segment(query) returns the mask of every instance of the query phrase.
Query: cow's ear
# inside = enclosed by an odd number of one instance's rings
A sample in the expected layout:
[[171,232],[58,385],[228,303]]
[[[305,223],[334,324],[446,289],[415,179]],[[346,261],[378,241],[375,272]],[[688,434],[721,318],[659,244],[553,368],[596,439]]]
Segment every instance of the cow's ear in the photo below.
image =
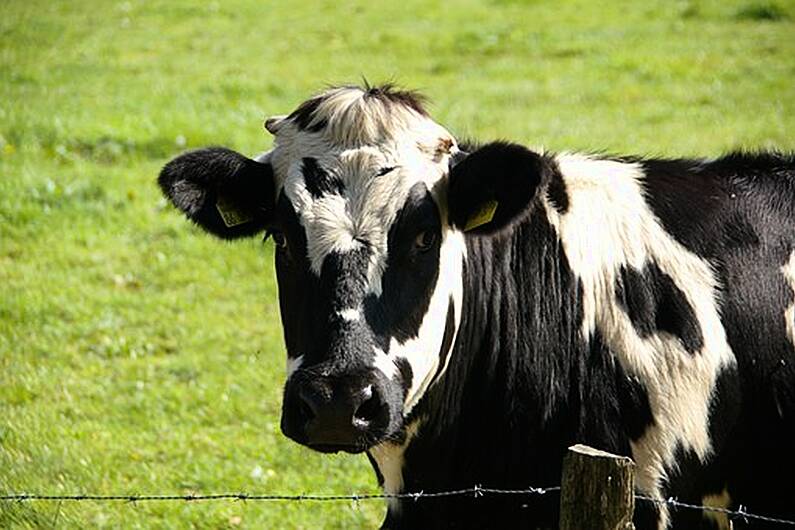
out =
[[274,183],[272,167],[269,163],[258,162],[226,148],[214,147],[189,152],[181,155],[166,164],[159,175],[158,182],[165,196],[190,219],[205,230],[221,238],[230,239],[255,235],[263,230],[270,223],[274,207]]
[[519,145],[503,142],[494,142],[483,146],[467,155],[457,157],[450,169],[448,195],[449,223],[460,230],[480,234],[489,234],[500,230],[522,215],[534,197],[541,182],[547,165],[542,156]]

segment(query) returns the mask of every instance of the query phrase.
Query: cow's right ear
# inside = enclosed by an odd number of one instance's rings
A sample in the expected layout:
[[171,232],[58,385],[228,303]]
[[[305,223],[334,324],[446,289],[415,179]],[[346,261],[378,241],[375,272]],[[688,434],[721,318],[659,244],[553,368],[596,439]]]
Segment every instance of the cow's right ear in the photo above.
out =
[[214,147],[189,152],[181,155],[167,163],[159,174],[158,183],[165,196],[190,219],[206,231],[225,239],[231,239],[249,236],[262,232],[272,220],[275,193],[272,166],[268,163],[258,162],[226,148]]

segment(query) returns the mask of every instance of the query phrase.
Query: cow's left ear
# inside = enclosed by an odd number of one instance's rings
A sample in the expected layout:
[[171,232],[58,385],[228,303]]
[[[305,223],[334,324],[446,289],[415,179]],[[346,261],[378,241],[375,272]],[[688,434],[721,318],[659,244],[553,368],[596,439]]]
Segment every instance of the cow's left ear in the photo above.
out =
[[181,155],[166,164],[159,175],[158,182],[163,193],[190,219],[206,231],[221,238],[228,239],[251,236],[263,231],[272,220],[274,205],[274,178],[271,164],[255,161],[229,149],[214,147],[189,152]]
[[547,164],[542,156],[519,145],[505,142],[494,142],[481,147],[456,163],[450,168],[448,194],[449,223],[460,230],[480,234],[489,234],[500,230],[522,215],[533,199],[547,169]]

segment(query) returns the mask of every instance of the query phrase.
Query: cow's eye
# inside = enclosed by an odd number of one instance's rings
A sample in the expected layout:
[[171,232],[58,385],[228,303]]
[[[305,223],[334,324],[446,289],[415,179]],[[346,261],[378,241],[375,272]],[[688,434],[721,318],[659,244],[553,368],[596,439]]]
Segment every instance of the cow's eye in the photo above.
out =
[[416,238],[414,243],[416,251],[424,252],[430,250],[436,242],[436,234],[430,230],[426,230],[419,233]]
[[273,239],[274,243],[278,248],[283,250],[287,248],[287,240],[283,232],[278,231],[274,230],[269,233],[270,237]]

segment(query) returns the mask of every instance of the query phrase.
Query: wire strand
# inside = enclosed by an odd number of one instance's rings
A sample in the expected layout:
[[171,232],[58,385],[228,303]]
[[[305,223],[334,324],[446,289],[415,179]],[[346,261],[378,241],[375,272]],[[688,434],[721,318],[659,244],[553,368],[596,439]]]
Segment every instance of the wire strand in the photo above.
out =
[[[360,501],[394,499],[402,499],[416,501],[426,498],[435,498],[468,496],[477,499],[489,495],[538,496],[562,490],[560,486],[544,487],[529,487],[525,489],[512,489],[484,488],[478,484],[470,488],[433,492],[377,493],[341,494],[259,494],[243,493],[195,494],[168,494],[164,495],[148,494],[126,494],[106,495],[86,494],[56,495],[29,493],[10,493],[0,494],[0,502],[57,501],[61,503],[65,501],[124,502],[129,503],[171,501],[200,502],[205,501],[250,501],[319,502]],[[676,508],[723,514],[735,520],[750,520],[794,526],[795,521],[751,513],[741,505],[738,510],[685,503],[673,498],[661,499],[635,494],[635,500]]]

